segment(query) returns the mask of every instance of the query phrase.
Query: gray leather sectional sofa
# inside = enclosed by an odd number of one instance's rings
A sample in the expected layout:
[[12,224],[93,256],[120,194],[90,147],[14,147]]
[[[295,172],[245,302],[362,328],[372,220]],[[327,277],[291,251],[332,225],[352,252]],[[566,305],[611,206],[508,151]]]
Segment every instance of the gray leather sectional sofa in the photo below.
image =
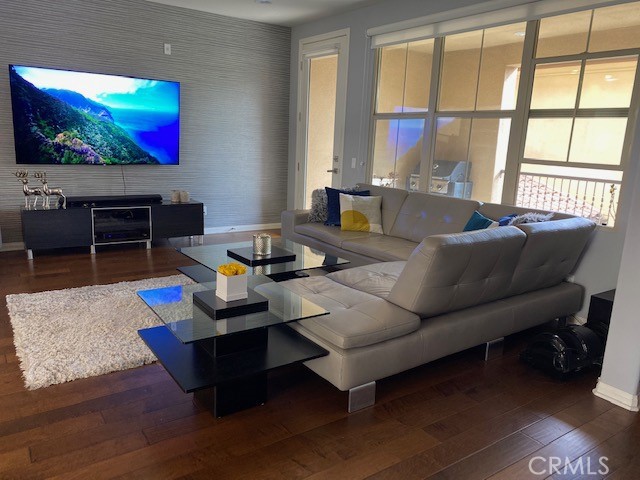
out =
[[[280,284],[310,299],[330,311],[328,315],[294,323],[291,327],[330,351],[328,356],[307,362],[307,366],[341,390],[350,390],[350,411],[374,402],[375,381],[456,352],[577,312],[583,303],[583,287],[563,281],[575,268],[595,224],[587,219],[558,214],[551,221],[461,232],[475,209],[492,219],[524,211],[514,207],[367,185],[361,185],[382,198],[383,234],[344,232],[339,228],[305,222],[308,211],[285,211],[282,216],[283,236],[333,254],[345,257],[360,265],[326,275],[290,280]],[[260,287],[268,297],[269,283]]]

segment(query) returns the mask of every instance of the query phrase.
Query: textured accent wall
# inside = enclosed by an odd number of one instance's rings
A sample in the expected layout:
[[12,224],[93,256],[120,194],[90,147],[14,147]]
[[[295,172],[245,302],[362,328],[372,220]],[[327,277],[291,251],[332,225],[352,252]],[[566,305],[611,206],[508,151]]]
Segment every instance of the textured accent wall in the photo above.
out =
[[[62,186],[68,195],[117,194],[128,194],[159,193],[168,198],[172,189],[188,190],[193,198],[204,202],[208,209],[205,227],[217,227],[279,222],[280,214],[286,207],[288,138],[290,29],[136,0],[1,0],[0,5],[0,226],[4,243],[21,241],[20,207],[24,202],[20,183],[13,174],[17,168],[29,168],[15,164],[8,69],[9,63],[170,80],[181,82],[181,134],[179,166],[45,166],[51,186]],[[172,44],[172,56],[163,55],[163,43]]]

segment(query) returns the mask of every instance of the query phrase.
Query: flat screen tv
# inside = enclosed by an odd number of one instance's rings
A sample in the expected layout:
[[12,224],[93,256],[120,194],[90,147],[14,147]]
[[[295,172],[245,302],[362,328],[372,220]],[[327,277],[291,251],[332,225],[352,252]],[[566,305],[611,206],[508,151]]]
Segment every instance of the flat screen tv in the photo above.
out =
[[17,164],[177,165],[179,161],[179,118],[180,84],[175,82],[16,65],[10,65],[9,69]]

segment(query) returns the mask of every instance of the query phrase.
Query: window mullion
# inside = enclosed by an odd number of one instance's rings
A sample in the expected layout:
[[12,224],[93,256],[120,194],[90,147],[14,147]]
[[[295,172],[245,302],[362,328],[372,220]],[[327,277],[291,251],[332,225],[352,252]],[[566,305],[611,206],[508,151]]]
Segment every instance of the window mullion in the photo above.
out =
[[513,118],[516,113],[516,110],[483,110],[479,111],[438,111],[435,116],[442,117],[448,117],[471,118]]
[[[572,118],[571,129],[569,135],[569,142],[566,159],[568,163],[571,153],[573,135],[575,127],[575,121],[579,107],[581,97],[582,93],[582,88],[584,81],[584,77],[586,69],[586,59],[581,59],[581,69],[579,78],[578,83],[575,103],[574,108],[572,114]],[[591,22],[593,21],[593,13],[592,11]]]
[[[635,133],[638,120],[638,116],[640,112],[640,64],[636,68],[636,73],[634,81],[633,91],[627,118],[628,118],[620,164],[625,169],[630,167],[630,157]],[[625,175],[624,178],[628,184],[630,175]]]
[[412,112],[410,113],[377,113],[373,115],[374,119],[378,120],[395,119],[424,119],[426,115],[426,112]]
[[420,183],[419,190],[425,192],[429,192],[431,183],[432,172],[435,152],[436,126],[436,114],[440,84],[441,74],[443,62],[444,38],[440,37],[435,39],[434,45],[428,111],[427,123],[425,121],[425,135],[423,138],[423,146],[420,171]]
[[576,168],[583,168],[599,170],[609,170],[622,171],[625,169],[620,165],[614,165],[591,163],[570,162],[564,161],[545,160],[529,158],[523,158],[523,163],[532,164],[546,165],[551,166],[558,166]]
[[587,38],[585,50],[585,54],[589,52],[590,44],[592,32],[593,24],[595,13],[595,9],[591,11],[590,21],[589,24],[589,28],[587,32]]
[[626,118],[629,114],[629,108],[585,108],[581,109],[559,109],[555,110],[545,109],[529,110],[529,118],[554,118],[589,117],[613,117]]
[[480,47],[480,56],[478,64],[478,69],[476,77],[476,86],[474,106],[474,111],[478,111],[479,84],[481,75],[484,53],[484,43],[486,32],[486,30],[482,30],[482,35]]
[[372,89],[371,102],[371,112],[373,112],[369,126],[369,141],[366,171],[366,177],[368,182],[372,184],[374,167],[374,148],[377,123],[377,110],[379,91],[380,69],[382,54],[382,49],[376,49],[374,63],[375,67],[373,73],[374,77],[373,82],[374,88]]
[[539,58],[533,60],[534,65],[578,61],[586,59],[589,60],[614,57],[632,56],[640,54],[640,49],[636,48],[628,48],[630,49],[608,50],[600,52],[588,52],[577,54],[564,55]]
[[533,88],[534,68],[534,54],[537,37],[538,21],[529,21],[527,24],[522,56],[520,78],[515,110],[510,131],[503,188],[502,203],[509,204],[515,204],[517,195],[520,160],[523,156],[529,110]]
[[405,109],[406,95],[407,83],[408,65],[408,61],[409,43],[407,43],[405,47],[405,61],[404,78],[403,85],[402,102],[401,107],[403,114]]

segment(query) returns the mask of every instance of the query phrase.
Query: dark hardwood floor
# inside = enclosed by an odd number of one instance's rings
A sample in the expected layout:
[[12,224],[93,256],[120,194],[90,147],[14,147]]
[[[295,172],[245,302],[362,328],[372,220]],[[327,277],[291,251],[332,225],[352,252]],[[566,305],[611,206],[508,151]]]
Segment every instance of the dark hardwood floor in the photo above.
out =
[[[159,364],[30,391],[24,389],[6,308],[5,295],[114,282],[175,274],[175,267],[190,263],[167,244],[148,250],[136,247],[104,248],[92,257],[85,250],[39,254],[29,263],[24,252],[0,252],[0,290],[3,306],[0,312],[0,479],[37,478],[77,479],[116,478],[147,479],[287,479],[298,478],[359,479],[518,479],[550,477],[547,459],[558,457],[575,467],[551,478],[600,478],[631,479],[640,478],[640,417],[599,399],[590,393],[598,375],[593,371],[563,384],[521,364],[516,357],[533,331],[508,338],[504,356],[485,363],[478,349],[469,350],[379,382],[376,406],[349,415],[346,411],[347,395],[300,365],[271,374],[268,404],[217,420],[194,403],[191,395],[183,394]],[[249,239],[249,233],[207,237],[207,242]],[[608,474],[598,473],[600,457],[607,457]],[[535,471],[547,470],[537,476],[529,470],[530,463]]]

